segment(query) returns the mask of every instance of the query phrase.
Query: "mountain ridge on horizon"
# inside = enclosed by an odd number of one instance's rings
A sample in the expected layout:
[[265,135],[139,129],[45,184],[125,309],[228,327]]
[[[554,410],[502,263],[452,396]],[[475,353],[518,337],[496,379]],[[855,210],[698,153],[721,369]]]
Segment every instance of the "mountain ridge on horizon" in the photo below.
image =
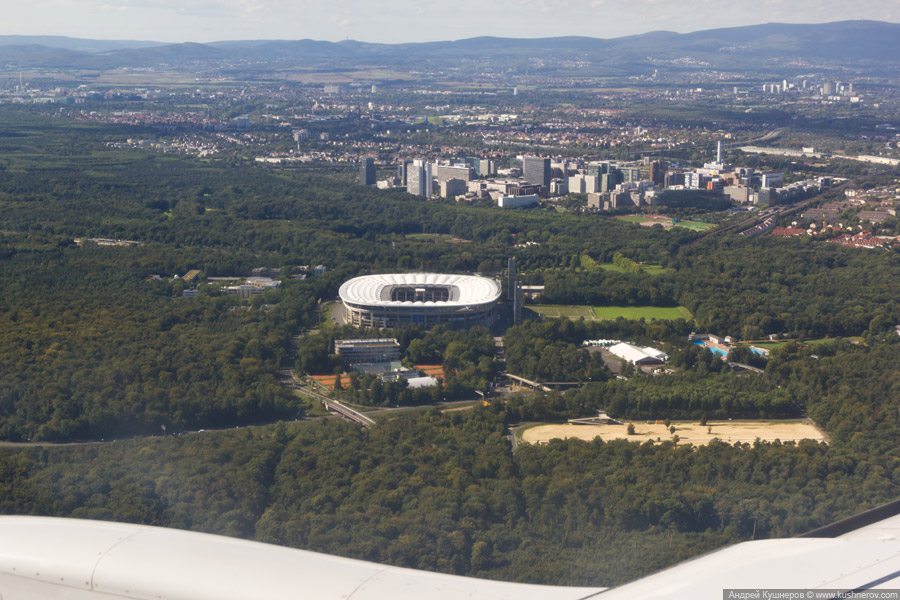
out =
[[[175,42],[164,42],[153,40],[137,40],[113,38],[91,38],[62,35],[42,35],[0,34],[0,47],[14,45],[28,45],[33,44],[73,50],[77,50],[86,45],[101,44],[117,49],[136,49],[145,47],[174,46],[193,44],[210,46],[235,45],[256,45],[272,43],[313,42],[325,44],[381,46],[414,46],[440,44],[452,44],[482,40],[522,41],[571,40],[613,41],[651,36],[668,36],[681,37],[716,32],[736,31],[768,27],[814,28],[854,24],[900,26],[900,22],[884,21],[864,19],[849,19],[819,23],[788,23],[776,21],[746,25],[701,29],[683,33],[663,29],[651,30],[639,33],[613,37],[600,37],[577,35],[561,36],[513,37],[504,36],[480,35],[467,38],[434,40],[415,42],[406,41],[390,43],[348,39],[334,41],[309,38],[262,38],[226,39],[201,42],[190,40]],[[107,51],[98,49],[93,51]]]
[[864,61],[900,65],[900,23],[863,20],[848,20],[815,24],[772,23],[703,30],[687,33],[660,30],[614,38],[567,36],[532,38],[513,38],[486,36],[444,41],[387,43],[346,40],[335,42],[309,39],[287,40],[234,40],[203,43],[197,42],[166,43],[149,41],[97,40],[59,36],[18,36],[0,35],[0,62],[9,68],[107,69],[125,67],[184,66],[201,61],[247,61],[257,64],[286,66],[294,60],[347,61],[363,66],[390,63],[408,67],[431,60],[458,61],[546,59],[553,60],[577,59],[626,70],[638,64],[646,66],[653,62],[687,58],[714,63],[731,63],[738,67],[767,59],[790,57],[841,62]]

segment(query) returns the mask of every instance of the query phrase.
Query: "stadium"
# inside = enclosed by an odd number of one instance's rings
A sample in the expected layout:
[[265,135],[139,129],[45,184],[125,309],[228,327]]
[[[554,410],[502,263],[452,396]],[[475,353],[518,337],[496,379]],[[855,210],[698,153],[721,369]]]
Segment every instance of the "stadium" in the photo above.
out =
[[416,324],[428,328],[445,323],[457,328],[466,328],[478,325],[490,326],[493,321],[495,305],[501,294],[501,287],[495,280],[479,276],[423,273],[385,274],[361,276],[347,281],[340,287],[339,294],[344,307],[344,323],[366,327],[394,327],[405,324]]

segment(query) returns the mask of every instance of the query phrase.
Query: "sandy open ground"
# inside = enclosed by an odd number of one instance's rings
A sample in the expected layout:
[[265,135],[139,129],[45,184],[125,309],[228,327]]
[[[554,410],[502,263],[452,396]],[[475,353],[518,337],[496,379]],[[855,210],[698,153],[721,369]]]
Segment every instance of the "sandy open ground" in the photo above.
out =
[[[824,435],[808,421],[712,421],[703,427],[697,422],[672,422],[676,429],[679,444],[704,445],[715,438],[728,443],[746,442],[751,443],[758,439],[762,441],[796,441],[804,439],[827,441]],[[627,422],[621,425],[583,425],[561,424],[543,425],[527,429],[522,434],[522,440],[531,443],[543,443],[552,439],[571,438],[590,440],[599,437],[604,440],[623,439],[637,442],[671,440],[673,436],[664,424],[652,424],[642,421],[634,421],[635,435],[627,435]]]

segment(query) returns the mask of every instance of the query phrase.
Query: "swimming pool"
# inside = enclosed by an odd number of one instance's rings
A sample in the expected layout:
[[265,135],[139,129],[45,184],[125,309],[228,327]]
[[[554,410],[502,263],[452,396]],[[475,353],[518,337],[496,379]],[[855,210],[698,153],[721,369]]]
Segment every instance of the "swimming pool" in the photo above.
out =
[[[715,346],[710,346],[704,341],[694,341],[693,344],[707,349],[719,357],[727,357],[729,351]],[[766,356],[767,352],[764,350],[750,346],[750,351],[754,354],[760,356]]]
[[694,341],[693,344],[694,344],[707,349],[714,354],[719,357],[723,358],[727,356],[728,351],[722,349],[714,346],[710,346],[704,341]]

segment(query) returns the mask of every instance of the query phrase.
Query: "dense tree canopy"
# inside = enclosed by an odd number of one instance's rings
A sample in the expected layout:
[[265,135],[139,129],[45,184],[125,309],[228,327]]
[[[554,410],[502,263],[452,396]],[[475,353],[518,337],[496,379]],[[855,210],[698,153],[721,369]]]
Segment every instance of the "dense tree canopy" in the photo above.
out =
[[[808,241],[731,237],[706,238],[686,229],[643,228],[589,214],[496,210],[361,188],[340,175],[263,169],[234,160],[206,161],[109,149],[104,145],[134,132],[123,128],[77,124],[2,108],[0,119],[0,437],[12,440],[107,439],[274,421],[302,416],[302,405],[276,379],[278,369],[292,364],[304,371],[333,369],[331,332],[319,328],[322,308],[346,278],[368,271],[430,270],[500,275],[512,255],[527,282],[546,284],[545,301],[584,304],[687,306],[696,320],[579,322],[552,320],[523,323],[505,334],[507,369],[532,378],[585,383],[565,393],[521,394],[466,412],[412,411],[365,430],[334,419],[66,447],[0,448],[0,511],[129,521],[217,532],[444,572],[551,583],[615,584],[736,540],[796,534],[899,495],[900,339],[895,333],[900,255],[887,251],[861,251]],[[781,417],[807,414],[830,434],[830,443],[711,444],[698,448],[661,443],[555,441],[512,449],[508,428],[520,422],[588,416],[601,408],[623,418]],[[441,393],[462,395],[485,388],[497,369],[490,332],[396,330],[408,362],[442,362],[446,377]],[[580,343],[600,336],[661,345],[671,355],[676,374],[615,379]],[[798,341],[772,352],[763,373],[741,374],[685,340],[692,329],[751,339],[771,333],[788,333]],[[225,294],[211,277],[248,275],[253,267],[281,268],[281,288],[246,302]],[[423,401],[358,377],[347,398],[375,405]],[[105,248],[72,240],[94,237],[131,239],[142,245]],[[197,298],[183,298],[183,273],[199,269]],[[321,262],[328,273],[299,281],[292,275]],[[809,345],[803,340],[826,335],[859,337]],[[661,274],[629,265],[661,264]],[[596,268],[611,262],[627,273]],[[290,349],[301,332],[297,357]]]

